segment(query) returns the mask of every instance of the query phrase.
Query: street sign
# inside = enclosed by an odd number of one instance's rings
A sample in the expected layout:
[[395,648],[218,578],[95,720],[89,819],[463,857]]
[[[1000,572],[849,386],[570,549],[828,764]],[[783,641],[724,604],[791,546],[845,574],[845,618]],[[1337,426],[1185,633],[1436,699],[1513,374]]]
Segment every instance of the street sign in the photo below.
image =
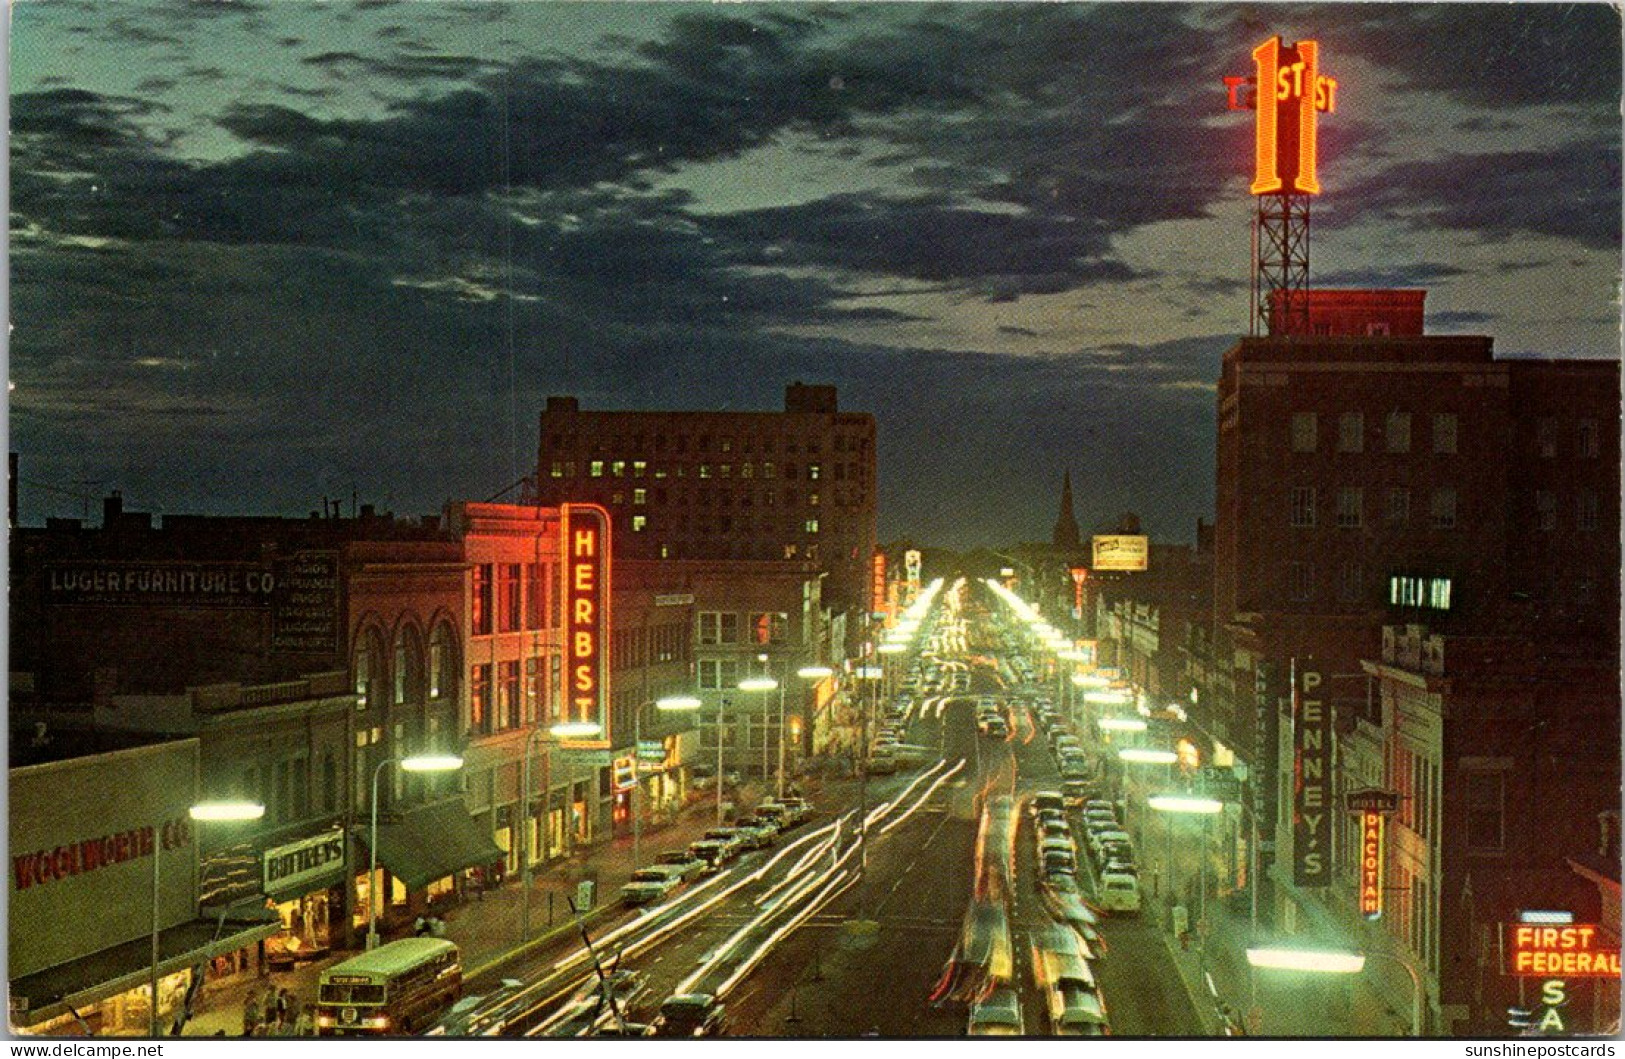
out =
[[1361,813],[1393,813],[1398,811],[1399,794],[1394,791],[1375,788],[1365,788],[1345,793],[1345,807],[1347,811]]

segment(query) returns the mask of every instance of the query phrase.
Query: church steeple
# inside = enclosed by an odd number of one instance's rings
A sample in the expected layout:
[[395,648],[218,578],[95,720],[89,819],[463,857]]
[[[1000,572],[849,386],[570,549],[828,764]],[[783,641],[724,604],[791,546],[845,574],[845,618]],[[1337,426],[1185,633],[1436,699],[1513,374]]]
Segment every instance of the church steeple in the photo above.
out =
[[1073,508],[1073,501],[1069,470],[1064,473],[1059,515],[1052,534],[1052,543],[1057,549],[1074,550],[1080,548],[1080,534]]

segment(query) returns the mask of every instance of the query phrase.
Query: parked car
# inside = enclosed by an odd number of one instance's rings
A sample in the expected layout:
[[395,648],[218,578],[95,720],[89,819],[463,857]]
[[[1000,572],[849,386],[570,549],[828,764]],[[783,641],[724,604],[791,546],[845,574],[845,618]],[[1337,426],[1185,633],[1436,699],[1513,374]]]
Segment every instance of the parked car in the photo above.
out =
[[1054,810],[1064,814],[1065,804],[1063,796],[1061,792],[1049,790],[1035,792],[1028,803],[1030,811],[1036,814],[1040,814],[1045,810]]
[[703,837],[710,840],[722,842],[728,849],[729,856],[736,855],[744,850],[748,845],[742,829],[738,827],[721,827],[707,830]]
[[1019,998],[1015,990],[1007,986],[995,988],[985,999],[971,1005],[967,1027],[967,1036],[1021,1036],[1024,1032],[1024,1026]]
[[702,839],[690,844],[688,848],[689,853],[706,864],[705,872],[709,873],[718,870],[735,856],[735,850],[724,842],[707,839]]
[[650,1028],[651,1035],[659,1037],[708,1037],[721,1036],[725,1030],[725,1006],[714,994],[675,994],[662,1002],[657,1016]]
[[1090,836],[1091,848],[1097,859],[1101,859],[1106,843],[1121,843],[1127,845],[1132,850],[1131,840],[1128,834],[1120,830],[1106,830],[1108,831],[1092,832]]
[[688,849],[666,850],[655,857],[655,864],[679,869],[683,880],[688,881],[701,875],[706,867],[706,861],[694,856]]
[[641,905],[661,900],[670,894],[682,884],[682,869],[672,866],[661,865],[634,870],[620,890],[621,901],[628,905]]
[[1075,875],[1077,871],[1076,858],[1070,852],[1054,851],[1048,851],[1043,854],[1040,861],[1041,870],[1047,876],[1055,874]]
[[763,818],[753,815],[742,820],[739,829],[744,848],[749,849],[760,849],[772,846],[779,832],[779,826],[770,818]]
[[1072,841],[1072,833],[1070,825],[1064,818],[1058,820],[1054,817],[1037,821],[1037,831],[1040,838],[1065,838],[1070,845]]
[[1117,872],[1108,872],[1101,876],[1098,898],[1098,905],[1106,911],[1121,912],[1137,915],[1141,909],[1141,898],[1138,879],[1135,875]]

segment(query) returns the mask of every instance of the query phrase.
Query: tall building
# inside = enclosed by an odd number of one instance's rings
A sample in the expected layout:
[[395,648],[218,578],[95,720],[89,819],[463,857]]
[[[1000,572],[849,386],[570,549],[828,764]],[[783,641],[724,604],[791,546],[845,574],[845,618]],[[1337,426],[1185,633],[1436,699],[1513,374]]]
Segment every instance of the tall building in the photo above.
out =
[[[541,503],[593,502],[610,511],[617,559],[809,562],[828,574],[823,586],[824,603],[838,612],[856,615],[868,611],[868,573],[876,539],[876,454],[874,417],[866,413],[840,412],[834,386],[788,385],[782,412],[684,411],[586,411],[573,396],[550,396],[540,419],[538,490]],[[849,643],[855,643],[864,623],[854,620],[847,624]]]
[[[1486,874],[1517,868],[1524,878],[1551,878],[1565,851],[1511,837],[1497,847],[1437,846],[1438,832],[1420,824],[1483,814],[1482,833],[1563,834],[1543,821],[1557,802],[1513,808],[1505,787],[1475,776],[1484,760],[1502,761],[1473,730],[1539,712],[1533,682],[1543,663],[1563,671],[1562,697],[1596,726],[1591,745],[1618,748],[1620,366],[1615,361],[1498,361],[1490,337],[1422,335],[1419,292],[1315,291],[1305,333],[1243,339],[1225,354],[1219,384],[1213,630],[1192,640],[1192,671],[1199,685],[1192,720],[1248,767],[1246,842],[1264,917],[1282,930],[1307,923],[1361,937],[1340,802],[1350,783],[1435,794],[1440,815],[1396,821],[1390,862],[1409,882],[1408,894],[1369,941],[1403,954],[1423,975],[1429,1026],[1446,1033],[1484,1024],[1438,946],[1442,904],[1479,900],[1478,927],[1516,912],[1487,906]],[[1399,716],[1397,684],[1445,672],[1397,662],[1385,629],[1432,642],[1480,642],[1486,637],[1538,645],[1523,663],[1472,664],[1472,652],[1451,653],[1449,706],[1424,746],[1415,720]],[[1580,808],[1618,802],[1618,772],[1582,769],[1564,804]],[[1306,753],[1305,739],[1347,765],[1343,774]],[[1309,800],[1335,808],[1331,814],[1310,812]],[[1396,1002],[1409,985],[1400,974]]]
[[1059,514],[1052,535],[1052,544],[1057,550],[1074,551],[1080,547],[1080,534],[1075,515],[1069,471],[1064,472]]

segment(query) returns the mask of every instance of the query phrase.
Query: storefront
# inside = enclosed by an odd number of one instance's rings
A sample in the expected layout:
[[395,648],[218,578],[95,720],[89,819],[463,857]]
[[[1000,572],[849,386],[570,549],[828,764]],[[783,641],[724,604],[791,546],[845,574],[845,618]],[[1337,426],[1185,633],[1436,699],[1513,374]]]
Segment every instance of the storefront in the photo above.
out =
[[[491,839],[491,829],[474,820],[460,797],[408,809],[378,823],[376,857],[378,864],[377,883],[388,887],[381,910],[380,931],[387,932],[456,893],[459,887],[490,885],[506,854]],[[367,861],[355,881],[357,896],[354,926],[363,930],[372,894]],[[356,828],[363,852],[370,837],[369,828]]]
[[[198,741],[184,739],[151,743],[16,768],[10,771],[10,872],[8,949],[12,1027],[19,1033],[59,1035],[101,1034],[146,1035],[153,1024],[152,977],[158,980],[158,1024],[167,1028],[208,973],[212,961],[276,933],[279,925],[257,906],[234,906],[206,918],[198,913],[197,829],[237,824],[197,824],[187,810],[198,801]],[[158,959],[152,959],[155,919]]]
[[273,970],[325,956],[334,948],[344,946],[341,933],[346,850],[345,835],[340,827],[316,835],[267,849],[262,856],[263,886],[268,905],[274,909],[282,928],[281,933],[266,944],[267,957]]

